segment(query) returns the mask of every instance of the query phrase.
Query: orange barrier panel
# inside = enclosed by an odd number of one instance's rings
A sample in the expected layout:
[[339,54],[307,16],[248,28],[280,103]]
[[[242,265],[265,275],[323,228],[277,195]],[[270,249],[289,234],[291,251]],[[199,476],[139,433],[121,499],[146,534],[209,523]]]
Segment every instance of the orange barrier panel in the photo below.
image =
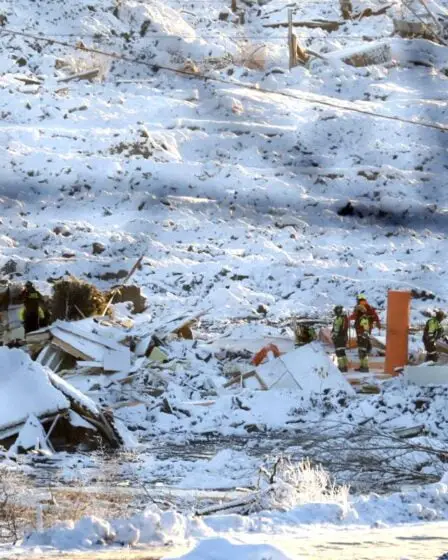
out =
[[278,348],[275,344],[270,343],[262,348],[259,352],[257,352],[251,361],[251,364],[258,366],[266,359],[269,352],[272,352],[275,358],[278,358],[281,354]]
[[411,293],[404,291],[388,291],[387,321],[385,373],[396,374],[395,369],[406,365],[408,361],[408,341],[410,314],[410,309]]

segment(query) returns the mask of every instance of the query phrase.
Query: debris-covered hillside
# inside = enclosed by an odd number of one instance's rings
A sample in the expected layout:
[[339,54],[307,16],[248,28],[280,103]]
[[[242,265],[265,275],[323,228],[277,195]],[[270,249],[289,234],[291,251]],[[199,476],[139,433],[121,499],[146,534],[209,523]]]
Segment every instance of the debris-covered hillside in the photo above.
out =
[[[2,244],[1,269],[9,278],[24,275],[38,281],[41,288],[67,273],[90,278],[104,288],[117,281],[135,258],[145,253],[144,264],[136,279],[149,295],[151,315],[200,303],[212,309],[208,317],[219,323],[253,315],[260,303],[268,308],[266,320],[275,321],[294,313],[322,315],[337,301],[350,306],[357,290],[367,291],[373,303],[384,308],[386,288],[410,288],[416,291],[415,310],[432,303],[428,297],[443,305],[447,298],[444,276],[447,135],[441,129],[446,121],[446,47],[424,39],[407,40],[391,34],[397,12],[413,16],[402,4],[369,3],[371,10],[385,9],[383,14],[343,21],[336,3],[302,4],[295,8],[294,21],[323,20],[341,21],[335,30],[301,27],[296,30],[302,45],[324,56],[289,71],[285,27],[265,27],[287,21],[286,8],[280,3],[237,3],[246,23],[238,25],[226,2],[149,2],[96,0],[69,5],[63,2],[1,2],[2,22],[1,87]],[[6,33],[10,29],[90,47],[142,62],[182,69],[193,61],[200,73],[222,81],[205,80]],[[338,61],[337,53],[381,40],[390,47],[390,59],[379,65],[356,67]],[[90,81],[58,82],[71,74],[94,68],[100,69],[100,76]],[[399,119],[439,124],[434,128],[403,123]],[[379,113],[399,120],[387,120],[355,111]],[[93,243],[101,243],[102,254],[93,254]]]
[[[80,428],[118,426],[125,451],[112,459],[103,453],[17,456],[2,451],[3,466],[35,475],[39,487],[48,487],[35,463],[42,460],[56,485],[91,485],[99,483],[174,484],[185,490],[256,487],[261,462],[271,466],[280,452],[321,463],[341,482],[350,484],[353,492],[397,489],[401,484],[436,482],[446,469],[446,387],[409,387],[402,379],[384,382],[380,394],[357,396],[318,344],[297,357],[301,375],[315,376],[311,390],[271,379],[267,388],[256,376],[242,386],[228,382],[250,370],[253,354],[269,341],[285,352],[294,349],[291,316],[313,319],[326,326],[335,303],[351,309],[356,294],[363,291],[385,321],[387,289],[412,291],[411,325],[421,327],[431,307],[448,308],[445,256],[447,249],[448,108],[446,100],[448,73],[448,1],[301,2],[287,6],[278,0],[160,0],[0,1],[0,280],[20,283],[30,280],[48,297],[61,280],[79,278],[100,290],[96,315],[132,269],[132,294],[114,300],[105,319],[57,323],[37,334],[26,350],[40,363],[34,365],[17,350],[2,349],[4,378],[23,399],[7,364],[20,362],[21,379],[32,370],[53,397],[49,427],[63,409]],[[202,538],[213,529],[185,530],[191,520],[158,511],[134,522],[152,538],[156,526]],[[95,539],[113,532],[134,538],[128,525],[83,522]],[[425,506],[400,509],[400,520],[432,519],[424,489],[415,495]],[[42,436],[39,420],[21,418],[19,404],[14,412],[24,425],[21,442]],[[299,46],[297,66],[289,69],[288,7]],[[433,518],[446,519],[446,487],[431,487],[439,502]],[[88,399],[94,414],[82,415],[69,396]],[[411,332],[411,351],[421,351],[421,333]],[[31,543],[52,544],[53,533],[31,538]],[[317,523],[333,522],[324,510]],[[44,414],[33,402],[28,414]]]

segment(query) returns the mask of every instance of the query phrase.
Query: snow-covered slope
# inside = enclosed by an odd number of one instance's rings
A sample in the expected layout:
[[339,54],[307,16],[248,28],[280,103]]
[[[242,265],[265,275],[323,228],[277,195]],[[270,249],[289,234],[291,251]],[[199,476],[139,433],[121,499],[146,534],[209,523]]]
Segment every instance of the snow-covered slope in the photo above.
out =
[[[275,321],[294,313],[323,315],[335,302],[350,305],[357,290],[367,291],[372,302],[383,309],[387,288],[406,288],[436,294],[436,305],[445,305],[448,296],[443,255],[446,249],[448,135],[443,131],[321,105],[318,101],[409,119],[446,124],[446,48],[424,40],[389,39],[394,11],[344,23],[334,32],[299,27],[297,33],[305,45],[322,53],[359,44],[362,36],[389,40],[394,61],[365,69],[314,59],[308,68],[287,69],[286,29],[262,26],[287,20],[283,3],[243,4],[245,25],[219,20],[219,13],[228,11],[227,2],[191,3],[96,0],[72,4],[21,1],[0,3],[0,13],[6,16],[4,28],[86,45],[155,64],[184,68],[187,58],[193,58],[201,71],[230,83],[205,81],[18,36],[1,36],[0,154],[2,215],[0,268],[5,276],[30,278],[49,291],[51,281],[69,273],[89,278],[106,288],[144,252],[146,261],[134,279],[145,288],[153,315],[200,302],[213,309],[207,317],[217,321],[253,315],[259,303],[268,306],[267,320]],[[339,20],[335,3],[318,3],[298,7],[295,19],[322,17]],[[100,82],[56,83],[58,77],[90,67],[100,67],[105,79]],[[241,87],[236,82],[307,97],[308,101]],[[253,45],[265,45],[259,69],[248,60]],[[24,75],[42,78],[43,86],[26,85],[16,79]],[[92,243],[100,241],[106,246],[102,255],[92,255]],[[429,305],[427,300],[414,300],[414,310]],[[348,215],[339,215],[349,202]]]

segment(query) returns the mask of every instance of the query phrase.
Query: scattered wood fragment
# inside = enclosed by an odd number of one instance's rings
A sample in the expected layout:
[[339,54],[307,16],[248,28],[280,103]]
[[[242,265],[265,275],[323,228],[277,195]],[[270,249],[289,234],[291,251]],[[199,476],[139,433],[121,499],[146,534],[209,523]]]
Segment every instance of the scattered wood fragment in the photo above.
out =
[[43,84],[44,83],[40,80],[36,78],[26,77],[15,77],[15,79],[22,82],[26,85],[37,85],[39,86]]
[[233,377],[230,381],[226,382],[223,386],[225,388],[231,387],[232,385],[244,383],[244,380],[254,377],[256,378],[262,390],[268,390],[268,387],[259,374],[254,370],[243,374],[239,374]]
[[350,52],[349,54],[340,53],[340,59],[347,64],[356,67],[363,67],[367,66],[387,63],[392,59],[391,46],[387,43],[381,43],[361,47],[359,50]]
[[99,68],[95,68],[84,72],[75,74],[58,80],[58,83],[66,83],[75,80],[91,80],[99,75],[100,71],[100,69]]
[[365,17],[377,16],[385,14],[393,5],[394,4],[390,4],[388,5],[383,7],[377,10],[372,10],[371,8],[367,8],[363,10],[358,14],[354,15],[353,18],[359,21],[363,19]]
[[113,423],[113,416],[104,412],[99,408],[86,406],[77,396],[76,392],[71,390],[69,386],[63,384],[55,374],[49,373],[49,379],[53,386],[64,394],[70,404],[70,408],[95,427],[109,443],[114,448],[119,447],[123,442]]
[[420,22],[413,22],[405,20],[397,19],[393,19],[394,33],[398,34],[400,37],[407,38],[414,38],[416,37],[428,39],[433,39],[434,34],[435,32],[431,25],[432,24],[424,24]]
[[425,427],[425,425],[416,425],[418,426],[414,426],[407,428],[401,428],[394,430],[394,432],[395,436],[401,439],[405,439],[415,437],[419,435],[424,431]]
[[208,506],[198,509],[195,513],[199,516],[208,515],[220,512],[230,513],[237,512],[242,513],[241,508],[246,510],[252,508],[256,504],[260,497],[261,492],[257,491],[259,492],[254,492],[243,497],[220,504],[216,504]]
[[[332,21],[316,19],[311,21],[304,21],[292,22],[292,27],[304,27],[312,29],[319,28],[328,31],[337,31],[344,22],[338,21]],[[288,22],[279,22],[281,23],[264,24],[263,27],[266,28],[278,28],[282,27],[286,28],[289,26]]]
[[351,0],[339,0],[340,8],[342,16],[344,20],[351,20],[352,18],[352,12],[353,10]]
[[126,285],[135,272],[140,266],[144,258],[144,254],[139,257],[139,258],[133,266],[123,281],[121,285],[114,290],[107,304],[102,313],[103,317],[106,314],[110,306],[113,302],[116,296],[120,289]]

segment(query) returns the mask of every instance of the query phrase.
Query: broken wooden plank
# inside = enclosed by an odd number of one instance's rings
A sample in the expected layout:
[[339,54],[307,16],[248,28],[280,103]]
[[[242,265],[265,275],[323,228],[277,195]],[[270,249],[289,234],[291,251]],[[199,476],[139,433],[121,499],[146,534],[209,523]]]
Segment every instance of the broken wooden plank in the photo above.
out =
[[87,71],[75,74],[72,75],[58,80],[58,83],[66,83],[75,80],[90,80],[98,76],[100,72],[100,68],[95,68]]
[[77,363],[78,367],[91,368],[103,369],[103,364],[102,362],[90,361],[85,361],[79,360]]
[[52,340],[52,344],[63,350],[68,354],[78,359],[90,361],[95,357],[86,354],[55,336],[54,336]]
[[341,13],[343,17],[344,20],[348,20],[352,19],[352,9],[353,11],[351,0],[339,0],[340,7]]
[[68,322],[58,321],[49,328],[53,335],[53,329],[59,329],[67,333],[94,343],[100,346],[108,348],[112,350],[119,350],[125,347],[124,346],[112,339],[102,336],[90,331],[88,331],[79,326],[74,322]]
[[366,8],[357,14],[356,13],[352,18],[359,21],[366,17],[377,16],[385,14],[393,5],[394,4],[390,4],[378,9],[379,10],[374,10],[371,8]]
[[20,81],[26,85],[37,85],[39,86],[43,84],[44,83],[40,80],[36,78],[28,77],[15,76],[14,78],[19,81]]
[[415,437],[421,434],[425,429],[425,425],[416,425],[418,426],[414,426],[407,428],[403,428],[395,429],[394,432],[395,436],[399,437],[401,439],[405,439]]
[[119,447],[122,443],[121,437],[113,424],[113,416],[107,417],[103,410],[98,406],[88,397],[82,394],[56,374],[50,372],[49,377],[51,384],[63,394],[70,403],[70,408],[78,414],[85,420],[94,425],[107,441],[115,448]]
[[[292,22],[292,27],[304,27],[312,29],[320,28],[327,31],[334,31],[338,30],[340,26],[345,23],[342,21],[332,21],[316,19],[311,21],[304,21]],[[288,28],[289,25],[288,22],[279,22],[281,23],[264,24],[263,27],[266,28],[279,28],[281,27]]]
[[51,334],[48,328],[32,332],[26,334],[26,341],[27,345],[37,345],[44,344],[51,339]]
[[119,290],[120,287],[121,287],[125,286],[127,282],[128,282],[135,272],[138,269],[142,262],[144,257],[144,254],[139,257],[139,258],[133,266],[126,277],[125,278],[119,288],[114,290],[105,308],[102,313],[103,317],[107,312],[107,311],[112,303]]
[[246,379],[255,376],[256,372],[254,371],[250,371],[243,374],[240,373],[234,376],[227,382],[223,385],[223,388],[227,388],[235,384],[241,384],[243,379]]
[[259,373],[254,370],[236,376],[229,381],[223,385],[223,388],[227,388],[235,384],[239,384],[243,383],[244,385],[244,380],[251,379],[249,378],[255,377],[259,384],[262,390],[268,390],[268,387],[264,381],[259,374]]

